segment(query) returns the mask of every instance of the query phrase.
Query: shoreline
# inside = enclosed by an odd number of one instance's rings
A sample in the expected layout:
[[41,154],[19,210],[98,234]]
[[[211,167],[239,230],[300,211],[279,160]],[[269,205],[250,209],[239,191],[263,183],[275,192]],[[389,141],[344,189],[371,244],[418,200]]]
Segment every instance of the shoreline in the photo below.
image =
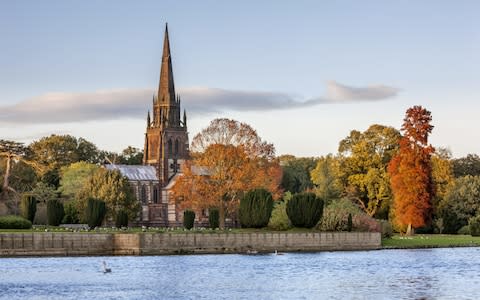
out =
[[382,249],[380,233],[360,232],[333,232],[299,233],[211,233],[207,234],[197,233],[121,233],[117,234],[107,233],[45,233],[0,233],[0,257],[59,256],[94,256],[123,255],[162,255],[195,254],[225,254],[229,253],[252,254],[272,253],[276,250],[280,252],[307,252],[332,251],[377,250]]

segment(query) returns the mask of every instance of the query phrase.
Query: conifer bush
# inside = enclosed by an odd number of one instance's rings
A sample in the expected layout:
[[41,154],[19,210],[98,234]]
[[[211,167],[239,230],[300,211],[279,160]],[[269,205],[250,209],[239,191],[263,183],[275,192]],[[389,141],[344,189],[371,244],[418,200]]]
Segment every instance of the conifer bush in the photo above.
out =
[[31,195],[25,194],[27,195],[23,195],[21,203],[21,213],[22,217],[28,220],[33,223],[33,221],[35,217],[36,212],[37,204],[36,198],[32,195]]
[[184,213],[184,217],[183,222],[184,228],[188,229],[189,230],[193,228],[194,224],[195,216],[195,212],[190,210],[185,210]]
[[347,227],[347,231],[350,232],[351,232],[353,227],[353,223],[352,214],[350,213],[348,214]]
[[64,207],[62,203],[57,199],[52,199],[47,201],[47,224],[52,226],[56,226],[60,225],[61,221],[63,220],[64,214]]
[[87,206],[85,214],[87,222],[88,225],[90,229],[101,226],[102,223],[106,214],[106,207],[105,202],[97,199],[91,198],[89,198],[87,202]]
[[78,224],[79,222],[79,213],[76,207],[76,205],[75,201],[70,201],[72,202],[67,202],[64,206],[64,207],[65,214],[61,224]]
[[128,213],[124,210],[122,209],[117,212],[115,222],[115,226],[118,228],[127,227],[128,225]]
[[469,221],[470,232],[471,236],[480,236],[480,215],[477,215],[477,216],[471,218]]
[[239,218],[241,226],[245,228],[261,228],[267,226],[270,219],[273,207],[273,203],[272,194],[268,191],[264,189],[255,189],[246,193],[240,202],[239,211]]
[[318,223],[322,216],[323,210],[323,200],[318,197],[313,193],[302,193],[298,194],[295,194],[289,202],[288,200],[286,211],[289,218],[293,226],[297,227],[310,228],[314,227]]
[[5,216],[1,216],[0,219],[0,229],[29,229],[32,227],[32,223],[28,220],[19,216],[12,215],[9,215]]
[[219,211],[217,208],[213,208],[209,210],[209,225],[211,229],[219,228]]

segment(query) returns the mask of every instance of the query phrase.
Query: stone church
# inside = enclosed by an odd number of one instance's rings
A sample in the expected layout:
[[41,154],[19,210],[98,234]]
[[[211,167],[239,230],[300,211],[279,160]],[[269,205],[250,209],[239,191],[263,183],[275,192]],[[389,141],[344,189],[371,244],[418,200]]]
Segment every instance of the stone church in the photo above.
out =
[[138,221],[139,225],[156,226],[180,226],[183,217],[174,200],[170,195],[170,191],[180,173],[182,165],[189,156],[189,144],[187,128],[187,119],[185,110],[181,115],[180,97],[175,91],[168,32],[168,28],[166,25],[165,32],[158,90],[153,99],[152,115],[148,112],[147,117],[144,150],[143,165],[139,166],[129,165],[106,165],[106,169],[118,169],[131,183],[137,198],[141,203],[142,209]]

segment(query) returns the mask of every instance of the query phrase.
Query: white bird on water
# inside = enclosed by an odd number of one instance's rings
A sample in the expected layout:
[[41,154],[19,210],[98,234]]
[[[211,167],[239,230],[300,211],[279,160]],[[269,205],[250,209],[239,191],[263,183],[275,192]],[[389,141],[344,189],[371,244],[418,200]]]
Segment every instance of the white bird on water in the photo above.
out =
[[111,273],[111,268],[108,268],[105,261],[103,261],[103,273]]

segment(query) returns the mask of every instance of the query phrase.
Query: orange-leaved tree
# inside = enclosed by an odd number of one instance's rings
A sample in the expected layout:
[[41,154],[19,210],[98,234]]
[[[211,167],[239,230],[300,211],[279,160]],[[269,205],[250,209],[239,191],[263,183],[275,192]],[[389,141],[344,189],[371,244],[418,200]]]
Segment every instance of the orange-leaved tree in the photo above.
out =
[[391,180],[391,186],[394,197],[394,209],[395,221],[401,226],[406,226],[408,235],[413,234],[413,229],[424,226],[429,220],[431,216],[431,202],[434,195],[434,190],[432,180],[431,154],[434,152],[434,148],[428,144],[428,137],[434,127],[430,123],[432,119],[429,111],[420,106],[415,106],[407,110],[402,127],[403,136],[400,141],[400,147],[399,151],[392,159],[389,164],[388,169]]
[[185,163],[183,169],[183,175],[179,179],[173,189],[173,193],[183,208],[192,208],[197,210],[209,208],[219,208],[220,228],[225,228],[225,216],[232,216],[238,208],[239,201],[243,193],[251,189],[263,187],[278,197],[280,196],[281,169],[274,155],[274,145],[265,142],[259,137],[255,130],[248,125],[234,120],[224,119],[216,119],[193,139],[192,144],[191,160]]

